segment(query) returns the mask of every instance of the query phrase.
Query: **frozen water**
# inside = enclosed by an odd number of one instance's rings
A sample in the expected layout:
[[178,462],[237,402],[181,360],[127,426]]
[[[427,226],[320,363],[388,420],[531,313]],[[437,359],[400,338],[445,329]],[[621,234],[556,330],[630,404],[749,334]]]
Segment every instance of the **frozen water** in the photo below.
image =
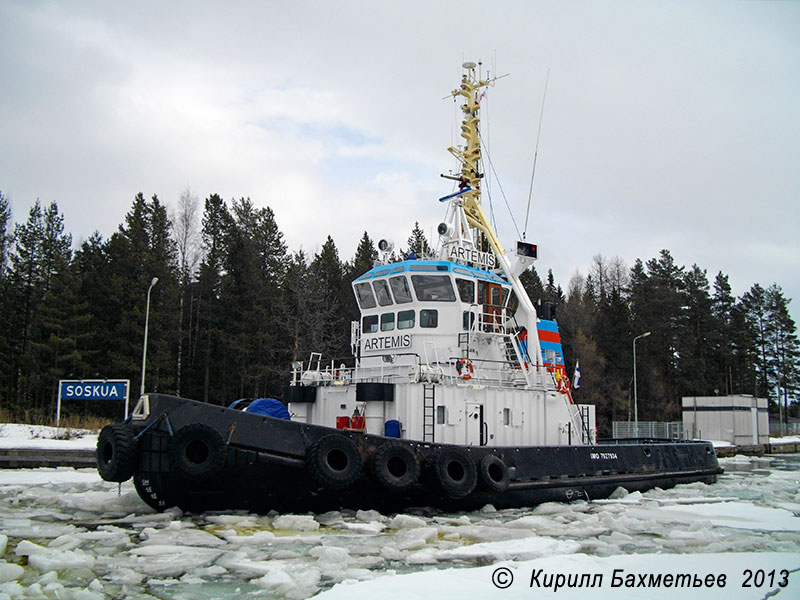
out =
[[[494,588],[486,588],[493,568],[505,564],[530,578],[530,568],[580,571],[627,569],[688,565],[695,572],[728,571],[740,564],[766,568],[768,561],[800,568],[800,456],[787,455],[770,459],[738,457],[720,460],[727,470],[717,485],[690,484],[671,489],[629,494],[621,487],[610,500],[564,504],[550,503],[531,508],[498,510],[490,505],[470,513],[451,514],[427,510],[387,516],[373,511],[333,511],[317,515],[225,513],[185,514],[176,509],[156,514],[139,499],[130,481],[120,486],[102,481],[93,469],[0,470],[0,598],[238,598],[304,598],[327,589],[333,598],[348,592],[352,600],[364,597],[429,597],[433,590],[437,598],[491,596]],[[527,584],[522,591],[512,586],[502,597],[535,596]],[[615,598],[641,597],[622,587]],[[557,596],[570,599],[571,590],[561,589]],[[385,582],[384,575],[410,575]],[[724,598],[737,598],[738,586]],[[777,598],[792,596],[786,589]]]

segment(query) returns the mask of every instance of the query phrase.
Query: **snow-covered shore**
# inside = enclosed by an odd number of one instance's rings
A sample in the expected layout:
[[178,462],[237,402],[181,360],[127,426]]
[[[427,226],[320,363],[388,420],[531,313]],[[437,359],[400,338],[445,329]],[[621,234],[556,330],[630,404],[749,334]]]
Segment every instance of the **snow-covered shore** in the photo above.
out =
[[98,431],[92,430],[65,428],[59,428],[43,426],[18,424],[0,424],[0,448],[38,448],[53,449],[68,448],[72,449],[83,448],[96,448]]

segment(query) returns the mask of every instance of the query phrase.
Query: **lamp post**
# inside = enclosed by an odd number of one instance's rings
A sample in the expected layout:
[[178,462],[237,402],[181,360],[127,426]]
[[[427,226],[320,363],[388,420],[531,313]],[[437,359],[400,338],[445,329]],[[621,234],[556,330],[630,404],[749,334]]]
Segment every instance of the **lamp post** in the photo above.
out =
[[140,395],[143,395],[145,391],[145,378],[146,366],[147,344],[148,338],[149,316],[149,312],[151,291],[158,281],[158,277],[153,277],[147,293],[146,313],[144,334],[143,349],[142,367],[141,384]]
[[635,433],[635,437],[639,438],[638,419],[638,397],[637,390],[636,367],[636,341],[652,334],[649,331],[637,336],[633,340],[633,376],[634,398],[634,411]]

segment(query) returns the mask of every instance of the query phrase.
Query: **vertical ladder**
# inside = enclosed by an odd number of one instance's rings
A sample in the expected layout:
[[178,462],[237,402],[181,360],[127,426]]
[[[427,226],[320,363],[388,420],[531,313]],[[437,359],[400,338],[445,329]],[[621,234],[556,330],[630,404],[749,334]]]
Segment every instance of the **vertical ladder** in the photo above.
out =
[[582,440],[584,444],[591,444],[591,436],[589,418],[589,407],[585,405],[580,405],[582,426]]
[[435,385],[431,384],[423,384],[423,442],[434,442],[435,422],[436,417],[435,410]]

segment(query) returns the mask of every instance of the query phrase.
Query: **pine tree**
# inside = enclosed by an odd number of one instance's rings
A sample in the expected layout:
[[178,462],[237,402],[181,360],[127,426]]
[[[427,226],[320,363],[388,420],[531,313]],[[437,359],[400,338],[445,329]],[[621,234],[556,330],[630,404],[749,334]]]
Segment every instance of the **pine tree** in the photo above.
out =
[[714,329],[712,309],[712,300],[709,293],[709,285],[706,272],[695,264],[684,276],[684,284],[686,304],[683,308],[686,313],[686,318],[682,323],[685,329],[680,338],[681,352],[679,364],[679,379],[677,392],[679,397],[691,395],[710,395],[715,391],[712,369],[713,360],[710,347]]
[[0,365],[0,408],[10,408],[12,403],[15,399],[15,388],[14,367],[11,360],[14,337],[12,327],[14,312],[12,289],[10,283],[10,273],[8,269],[8,260],[13,238],[9,231],[11,223],[11,210],[7,199],[0,191],[0,356],[7,357]]
[[534,266],[532,266],[520,275],[520,280],[527,294],[533,303],[536,304],[544,300],[544,286]]
[[224,354],[222,362],[227,366],[225,380],[228,384],[220,391],[219,401],[229,402],[232,397],[258,397],[268,393],[275,394],[282,388],[281,378],[286,372],[289,354],[285,346],[285,339],[281,337],[284,331],[277,319],[277,306],[281,299],[280,290],[285,274],[287,258],[283,236],[276,224],[272,210],[268,208],[255,209],[250,199],[233,200],[231,211],[234,224],[227,237],[227,258],[221,283],[220,304],[222,325],[220,332]]
[[770,398],[769,392],[771,385],[767,354],[769,346],[768,332],[767,299],[765,290],[758,284],[754,284],[748,292],[743,295],[741,302],[751,338],[755,348],[754,366],[755,374],[754,391],[755,395],[764,398]]
[[800,361],[800,345],[796,333],[796,326],[788,311],[789,300],[784,297],[781,288],[774,283],[766,291],[768,352],[767,364],[775,384],[773,397],[780,409],[779,413],[783,423],[788,423],[789,405],[789,396],[795,397],[798,387],[798,361]]
[[328,324],[332,334],[328,339],[328,343],[319,350],[324,355],[336,358],[341,358],[350,355],[349,338],[349,323],[345,309],[352,300],[353,296],[349,282],[345,280],[345,270],[339,258],[338,251],[332,238],[329,235],[326,241],[310,263],[310,272],[312,279],[312,285],[319,286],[319,294],[323,296],[332,314],[331,319]]
[[131,209],[126,215],[125,221],[106,243],[105,252],[108,262],[108,275],[102,285],[107,297],[107,306],[114,316],[113,328],[108,331],[104,351],[108,353],[111,376],[131,379],[132,389],[139,389],[141,380],[141,358],[147,294],[153,278],[157,276],[158,282],[151,292],[149,331],[146,371],[147,391],[175,392],[178,298],[178,276],[177,253],[166,208],[155,195],[148,202],[140,192],[134,199]]
[[415,224],[410,236],[407,241],[408,250],[403,253],[408,256],[412,253],[419,259],[423,259],[432,257],[433,251],[428,242],[426,237],[420,227],[418,220]]
[[224,201],[219,195],[213,194],[205,200],[201,234],[204,255],[199,269],[195,315],[196,331],[194,337],[194,344],[191,352],[196,394],[206,402],[217,396],[216,391],[222,380],[224,369],[221,358],[224,354],[221,338],[225,318],[221,300],[223,275],[228,261],[228,249],[234,224],[233,218]]
[[12,328],[18,341],[13,345],[11,363],[14,370],[16,404],[22,408],[43,411],[48,400],[47,384],[43,378],[39,353],[43,336],[42,323],[46,299],[54,278],[65,271],[71,258],[71,236],[64,233],[63,217],[59,212],[56,204],[52,203],[43,211],[38,199],[31,209],[26,223],[15,227],[15,246],[11,261],[12,276],[11,284],[16,317],[12,322]]

